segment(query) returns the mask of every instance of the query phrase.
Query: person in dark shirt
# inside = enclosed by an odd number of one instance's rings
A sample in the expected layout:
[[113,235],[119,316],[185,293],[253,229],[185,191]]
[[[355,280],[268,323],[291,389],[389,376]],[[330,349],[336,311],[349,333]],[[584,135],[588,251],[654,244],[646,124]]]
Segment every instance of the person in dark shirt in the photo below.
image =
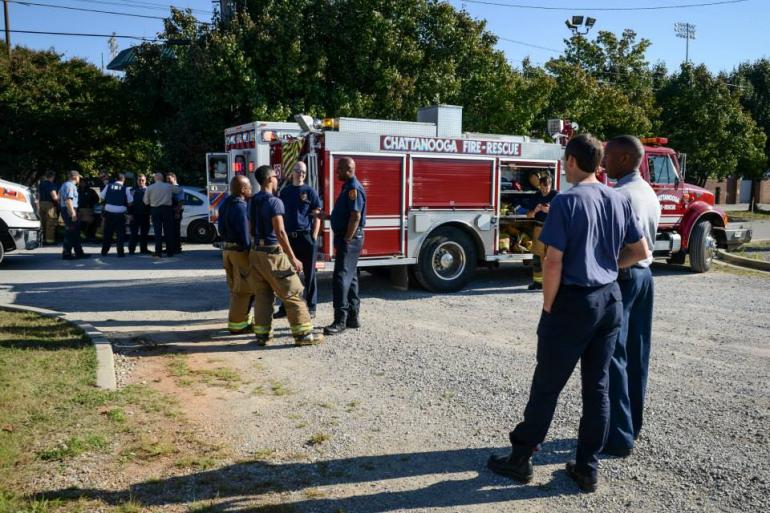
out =
[[250,329],[249,313],[254,296],[250,276],[249,252],[251,245],[249,232],[248,201],[251,196],[251,185],[248,179],[242,176],[235,176],[230,183],[230,194],[220,206],[218,214],[218,229],[222,239],[223,263],[226,273],[228,288],[230,292],[230,304],[228,318],[228,330],[234,334],[247,333]]
[[131,201],[129,205],[129,225],[130,231],[129,250],[129,254],[134,254],[138,243],[141,254],[151,254],[148,248],[148,242],[150,219],[150,207],[144,203],[144,195],[147,190],[147,179],[145,174],[139,174],[137,177],[137,186],[131,189]]
[[538,290],[542,289],[543,274],[542,273],[542,260],[545,256],[546,251],[546,247],[539,239],[542,228],[542,223],[544,223],[548,214],[551,202],[558,192],[552,189],[552,180],[550,175],[547,174],[540,177],[538,191],[530,198],[525,207],[527,217],[535,219],[538,223],[532,230],[532,238],[533,242],[532,249],[533,256],[532,265],[532,281],[527,289],[532,290]]
[[[303,265],[303,282],[305,289],[304,295],[311,317],[315,317],[317,301],[316,274],[315,267],[317,252],[317,241],[321,226],[320,214],[322,206],[320,198],[316,190],[304,183],[307,173],[307,166],[302,162],[297,162],[292,169],[292,183],[284,186],[280,193],[280,197],[284,204],[286,210],[285,221],[285,228],[289,236],[292,249]],[[286,309],[281,305],[273,318],[281,318],[286,316]]]
[[617,283],[618,271],[647,257],[647,243],[627,198],[599,182],[595,176],[603,157],[603,143],[588,135],[579,135],[570,140],[565,150],[567,178],[574,187],[553,199],[540,239],[549,246],[544,262],[543,307],[538,327],[537,363],[523,420],[508,436],[513,448],[509,456],[490,456],[488,466],[493,472],[527,483],[533,478],[532,455],[544,440],[552,420],[559,396],[578,362],[581,366],[583,410],[578,433],[576,460],[567,463],[566,472],[584,492],[596,491],[598,481],[598,453],[605,444],[609,426],[608,369],[622,321],[621,291]]
[[81,181],[78,187],[79,199],[78,215],[80,222],[80,227],[85,237],[86,242],[96,242],[96,233],[102,220],[102,216],[96,216],[95,209],[100,202],[99,194],[84,180]]
[[39,212],[41,219],[41,225],[43,233],[43,243],[51,245],[56,243],[56,229],[58,224],[59,214],[59,204],[58,187],[54,182],[56,174],[52,171],[47,171],[44,179],[40,181],[38,193],[39,199]]
[[252,249],[249,255],[255,297],[253,330],[258,345],[265,346],[272,338],[273,297],[278,296],[285,306],[295,345],[302,346],[321,343],[323,337],[313,332],[313,326],[307,306],[302,296],[303,288],[298,275],[303,269],[302,262],[295,256],[284,226],[285,207],[282,201],[274,195],[277,189],[277,177],[272,167],[264,165],[256,169],[255,176],[262,190],[252,197],[249,207],[249,216],[252,241]]

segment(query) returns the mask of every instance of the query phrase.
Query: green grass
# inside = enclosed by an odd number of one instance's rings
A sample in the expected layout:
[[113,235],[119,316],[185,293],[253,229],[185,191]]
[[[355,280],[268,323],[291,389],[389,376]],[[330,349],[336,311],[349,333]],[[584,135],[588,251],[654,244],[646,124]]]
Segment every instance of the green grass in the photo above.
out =
[[[177,383],[181,386],[190,386],[196,384],[204,384],[214,386],[224,387],[230,389],[238,389],[242,382],[242,379],[239,373],[232,369],[225,367],[217,367],[210,369],[192,369],[189,365],[186,355],[172,355],[167,365],[167,369],[169,374],[177,378]],[[210,359],[209,362],[214,361]]]
[[764,241],[760,242],[750,242],[741,246],[730,253],[745,258],[749,258],[757,260],[766,260],[762,255],[767,256],[767,253],[770,252],[770,241]]
[[727,211],[728,218],[729,222],[742,222],[755,220],[759,221],[764,220],[770,220],[770,211],[758,210],[753,212],[747,211]]
[[271,382],[270,388],[273,394],[273,395],[280,396],[288,395],[294,392],[284,383],[277,380]]

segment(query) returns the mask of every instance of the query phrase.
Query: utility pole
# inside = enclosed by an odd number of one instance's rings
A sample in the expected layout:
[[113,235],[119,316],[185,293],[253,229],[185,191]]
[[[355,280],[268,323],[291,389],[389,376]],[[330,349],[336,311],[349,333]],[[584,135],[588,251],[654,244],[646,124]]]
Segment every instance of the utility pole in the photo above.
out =
[[686,41],[686,54],[685,63],[689,63],[689,40],[696,40],[696,28],[694,24],[683,22],[678,22],[674,24],[676,36],[680,38],[684,38]]
[[4,10],[5,32],[5,36],[7,52],[9,60],[10,62],[11,51],[10,28],[9,14],[8,7],[8,0],[3,0],[4,4]]

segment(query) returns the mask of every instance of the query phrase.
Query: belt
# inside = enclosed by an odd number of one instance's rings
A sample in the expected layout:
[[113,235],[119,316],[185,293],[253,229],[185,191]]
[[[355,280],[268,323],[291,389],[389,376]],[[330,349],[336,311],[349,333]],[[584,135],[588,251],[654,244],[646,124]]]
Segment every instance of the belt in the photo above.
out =
[[309,234],[310,230],[299,230],[301,231],[288,232],[288,236],[291,238],[296,238],[305,234]]
[[258,245],[256,242],[252,244],[252,251],[263,252],[269,254],[279,254],[281,251],[281,247],[278,245]]
[[244,246],[239,243],[235,242],[223,242],[221,246],[223,250],[234,251],[242,252],[245,251]]

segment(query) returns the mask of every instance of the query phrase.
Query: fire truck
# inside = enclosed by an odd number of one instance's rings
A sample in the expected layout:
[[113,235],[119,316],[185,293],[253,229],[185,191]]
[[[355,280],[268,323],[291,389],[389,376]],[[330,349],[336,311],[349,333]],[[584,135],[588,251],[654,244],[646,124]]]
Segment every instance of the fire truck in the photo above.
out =
[[718,248],[730,249],[750,241],[752,234],[751,227],[740,224],[729,224],[727,215],[720,209],[715,208],[714,195],[705,189],[685,182],[686,156],[667,146],[668,140],[663,137],[641,138],[645,151],[645,156],[640,166],[641,175],[648,181],[656,193],[661,204],[662,212],[654,249],[654,256],[667,258],[670,263],[683,264],[689,254],[690,266],[695,272],[704,272],[708,271]]
[[218,208],[228,193],[229,183],[234,176],[242,175],[248,177],[254,190],[258,192],[259,188],[254,178],[254,172],[259,165],[270,164],[270,143],[275,140],[289,136],[298,136],[302,131],[297,123],[267,121],[255,121],[249,123],[225,129],[224,134],[224,144],[225,152],[206,154],[207,187],[209,202],[209,222],[216,226]]
[[[533,178],[549,174],[558,190],[562,181],[562,145],[524,136],[462,132],[462,107],[440,105],[420,109],[417,122],[350,118],[316,120],[300,114],[295,118],[301,126],[302,134],[281,137],[271,144],[271,164],[285,178],[296,160],[303,160],[308,165],[308,183],[317,189],[323,201],[325,213],[329,215],[342,184],[334,177],[335,162],[342,157],[352,157],[356,163],[356,174],[367,192],[367,219],[364,245],[359,263],[359,267],[403,266],[425,288],[432,291],[457,291],[468,282],[478,263],[522,262],[533,258],[529,251],[512,251],[506,240],[531,220],[516,213],[516,207],[536,191]],[[325,221],[318,262],[330,269],[334,254],[329,222]]]

